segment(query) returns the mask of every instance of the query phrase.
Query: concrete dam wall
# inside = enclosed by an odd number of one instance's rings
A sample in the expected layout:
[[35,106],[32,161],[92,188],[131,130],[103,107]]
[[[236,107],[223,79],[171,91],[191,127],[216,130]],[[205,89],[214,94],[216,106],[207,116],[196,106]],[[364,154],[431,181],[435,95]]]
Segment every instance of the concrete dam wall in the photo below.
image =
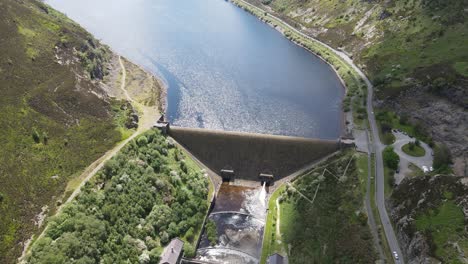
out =
[[251,133],[218,131],[203,129],[175,127],[171,126],[169,130],[169,134],[209,168],[223,177],[224,180],[233,180],[238,179],[256,181],[266,181],[271,183],[284,177],[334,152],[339,149],[339,144],[338,140],[324,140],[295,137],[257,134]]

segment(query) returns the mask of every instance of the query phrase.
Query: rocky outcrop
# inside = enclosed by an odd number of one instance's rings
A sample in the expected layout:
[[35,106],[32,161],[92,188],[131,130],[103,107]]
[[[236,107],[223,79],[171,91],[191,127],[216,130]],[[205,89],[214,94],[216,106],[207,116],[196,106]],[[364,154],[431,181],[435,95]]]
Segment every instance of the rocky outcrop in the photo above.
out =
[[407,90],[394,99],[386,100],[381,106],[390,108],[394,110],[400,115],[408,115],[413,123],[422,125],[425,131],[438,143],[443,143],[447,145],[451,151],[454,160],[455,175],[466,175],[466,170],[468,166],[467,161],[465,156],[468,152],[468,145],[465,143],[468,142],[468,113],[465,108],[442,97],[431,94],[428,90],[430,88],[420,87],[415,87]]
[[418,215],[426,213],[431,209],[436,209],[442,202],[447,200],[447,192],[452,194],[451,200],[463,211],[465,219],[465,229],[459,232],[468,232],[468,227],[466,224],[468,220],[468,177],[437,176],[429,176],[410,179],[406,178],[396,188],[393,192],[388,202],[388,207],[391,219],[396,226],[397,236],[406,259],[410,263],[441,263],[434,256],[435,246],[430,234],[426,234],[416,229],[415,224],[415,220]]

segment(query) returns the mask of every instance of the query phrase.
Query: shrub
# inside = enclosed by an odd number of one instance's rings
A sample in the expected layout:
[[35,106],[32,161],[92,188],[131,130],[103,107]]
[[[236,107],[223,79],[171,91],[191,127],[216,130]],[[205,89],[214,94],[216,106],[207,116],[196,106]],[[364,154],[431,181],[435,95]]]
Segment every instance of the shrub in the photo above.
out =
[[210,245],[213,246],[217,243],[217,236],[218,236],[215,222],[214,221],[210,219],[206,224],[206,231],[207,237],[210,242]]
[[32,137],[35,143],[39,143],[40,141],[40,137],[38,132],[36,128],[33,128],[32,135]]
[[47,145],[48,141],[49,138],[47,133],[45,132],[43,132],[43,141],[45,145]]
[[399,156],[394,152],[393,147],[389,146],[385,148],[383,152],[383,160],[385,165],[389,168],[395,170],[398,168],[399,162]]
[[448,167],[451,163],[451,156],[450,152],[448,148],[445,144],[439,144],[441,145],[437,145],[434,151],[434,160],[433,164],[435,169],[443,169],[448,168]]
[[137,141],[137,143],[140,147],[143,146],[147,145],[148,143],[148,138],[147,140],[146,136],[140,136]]

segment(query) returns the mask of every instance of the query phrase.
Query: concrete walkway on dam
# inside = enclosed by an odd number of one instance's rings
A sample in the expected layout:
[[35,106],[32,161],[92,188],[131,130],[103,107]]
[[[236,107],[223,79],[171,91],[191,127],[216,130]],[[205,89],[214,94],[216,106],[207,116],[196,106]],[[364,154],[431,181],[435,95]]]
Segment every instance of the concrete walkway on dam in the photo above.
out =
[[[330,154],[338,150],[340,145],[338,140],[325,140],[283,136],[238,132],[232,132],[213,130],[194,128],[186,128],[171,126],[169,130],[169,135],[185,148],[201,162],[214,172],[226,179],[227,178],[231,181],[237,180],[258,181],[263,181],[259,174],[268,175],[274,175],[271,181],[277,181]],[[227,175],[222,175],[221,170],[231,172]]]

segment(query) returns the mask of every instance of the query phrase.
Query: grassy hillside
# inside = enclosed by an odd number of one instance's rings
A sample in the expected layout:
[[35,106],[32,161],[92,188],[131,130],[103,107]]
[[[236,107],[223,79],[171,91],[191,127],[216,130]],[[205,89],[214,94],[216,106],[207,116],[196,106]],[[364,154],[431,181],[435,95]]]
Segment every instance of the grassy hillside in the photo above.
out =
[[55,202],[61,198],[67,182],[93,161],[121,140],[121,134],[117,128],[119,124],[113,119],[120,111],[119,102],[109,100],[99,87],[98,82],[106,73],[106,61],[111,52],[92,38],[88,33],[72,22],[43,4],[32,0],[19,1],[3,0],[0,4],[0,103],[0,126],[2,130],[0,140],[0,263],[13,263],[22,251],[21,242],[29,238],[38,228],[43,219],[41,212],[46,213],[54,210]]
[[391,215],[396,225],[399,237],[403,244],[402,248],[409,261],[420,263],[427,258],[446,263],[466,263],[468,251],[468,236],[466,214],[468,207],[468,178],[448,176],[426,176],[403,181],[393,192],[390,201]]
[[208,179],[202,174],[200,169],[167,139],[156,130],[152,130],[132,141],[116,156],[106,163],[105,167],[89,182],[84,187],[81,193],[74,202],[67,205],[59,215],[55,216],[46,230],[45,235],[34,243],[28,262],[35,263],[157,263],[164,246],[175,236],[185,240],[185,256],[194,256],[196,242],[208,208]]
[[359,179],[354,152],[347,152],[332,158],[323,165],[299,177],[290,185],[284,186],[274,193],[270,199],[262,258],[263,264],[267,256],[277,252],[288,256],[290,263],[373,263],[376,259],[371,233],[367,225],[367,217],[363,209],[363,186],[366,181]]
[[[376,0],[372,1],[352,0],[248,0],[248,1],[282,18],[297,28],[314,37],[348,53],[367,73],[375,86],[379,106],[396,112],[407,119],[414,126],[423,127],[426,135],[449,146],[455,156],[460,156],[468,150],[464,142],[468,136],[466,122],[467,114],[465,110],[468,103],[468,44],[467,0],[398,0],[392,1]],[[455,163],[467,163],[461,158],[456,158]],[[463,175],[463,167],[457,170]]]
[[[332,0],[328,1],[314,0],[301,1],[297,0],[265,0],[263,3],[298,27],[303,27],[307,31],[335,47],[342,47],[356,58],[360,62],[366,65],[371,77],[379,83],[386,82],[382,94],[390,94],[406,87],[405,78],[410,77],[416,78],[418,82],[432,82],[441,75],[450,83],[468,77],[466,65],[468,58],[468,47],[464,44],[468,37],[468,33],[465,9],[467,2],[463,0],[438,0],[434,1],[422,0],[374,1],[350,0],[346,1]],[[427,78],[426,73],[434,74]]]

